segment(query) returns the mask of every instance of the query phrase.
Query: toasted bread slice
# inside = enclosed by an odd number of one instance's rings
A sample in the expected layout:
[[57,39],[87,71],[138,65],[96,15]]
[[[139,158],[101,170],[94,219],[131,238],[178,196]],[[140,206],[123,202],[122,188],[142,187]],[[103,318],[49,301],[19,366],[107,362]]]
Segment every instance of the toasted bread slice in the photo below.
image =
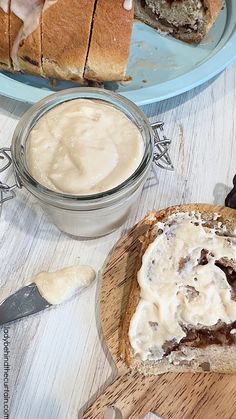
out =
[[91,26],[94,10],[95,0],[58,0],[55,2],[52,0],[46,0],[43,11],[42,20],[42,50],[43,70],[47,78],[55,78],[75,81],[82,84],[84,81],[83,77],[85,64],[89,43]]
[[[136,0],[135,7],[135,14],[136,18],[165,33],[169,33],[176,38],[189,43],[199,43],[206,35],[215,21],[222,6],[222,0],[203,0],[199,3],[198,1],[194,0]],[[201,7],[198,6],[202,3]]]
[[[150,243],[152,243],[159,234],[163,234],[158,229],[157,222],[165,223],[171,215],[176,214],[183,213],[199,212],[207,227],[216,229],[219,235],[228,235],[236,247],[235,233],[236,223],[236,214],[229,219],[222,215],[221,210],[217,211],[218,217],[209,211],[209,205],[199,204],[191,204],[167,208],[157,213],[153,212],[147,216],[145,222],[149,227],[147,233],[140,239],[142,243],[142,249],[137,267],[136,273],[132,284],[123,326],[120,349],[122,358],[126,361],[130,368],[146,375],[154,375],[169,372],[207,372],[212,371],[226,373],[236,373],[236,320],[228,324],[219,321],[216,325],[207,327],[196,327],[192,326],[185,329],[186,335],[179,343],[172,341],[167,343],[164,348],[166,351],[161,359],[150,359],[142,360],[140,356],[135,353],[129,339],[129,332],[130,324],[141,298],[140,293],[141,289],[137,280],[137,276],[142,264],[142,258]],[[224,272],[224,265],[233,274],[231,294],[232,301],[236,301],[236,260],[223,260],[217,261]],[[161,262],[165,265],[165,259]]]
[[91,39],[84,77],[87,79],[97,81],[115,81],[124,80],[129,53],[130,44],[133,20],[133,8],[127,11],[124,7],[124,0],[117,0],[113,2],[110,0],[97,0]]
[[0,26],[1,30],[0,43],[0,67],[1,69],[5,69],[7,70],[11,68],[10,54],[10,50],[9,27],[9,16],[10,0],[1,0],[0,3]]

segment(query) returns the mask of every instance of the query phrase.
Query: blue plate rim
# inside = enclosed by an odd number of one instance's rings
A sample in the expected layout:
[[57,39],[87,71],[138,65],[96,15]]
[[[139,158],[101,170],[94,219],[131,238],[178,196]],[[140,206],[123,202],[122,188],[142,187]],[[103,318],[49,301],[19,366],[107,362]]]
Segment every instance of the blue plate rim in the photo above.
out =
[[[224,70],[236,57],[236,49],[234,52],[233,44],[236,44],[236,30],[226,42],[222,48],[211,57],[194,69],[174,79],[152,86],[119,93],[139,106],[140,106],[157,102],[177,96],[190,90],[208,81]],[[0,76],[0,94],[16,100],[31,104],[32,104],[54,92],[32,86],[26,84],[10,78],[6,75],[2,74]],[[1,85],[5,83],[5,87]],[[19,90],[15,87],[20,87]]]
[[[173,97],[177,96],[190,90],[208,81],[220,73],[236,59],[236,51],[233,50],[233,43],[236,43],[236,31],[226,43],[223,48],[218,51],[215,55],[207,60],[196,68],[172,80],[153,86],[142,89],[142,98],[140,101],[140,90],[135,90],[128,92],[122,92],[122,95],[136,103],[139,106],[161,101]],[[159,94],[155,92],[158,88]],[[177,82],[179,87],[176,89]],[[162,89],[166,92],[161,93]],[[201,77],[199,77],[199,72],[201,73]],[[151,92],[152,97],[149,96]]]

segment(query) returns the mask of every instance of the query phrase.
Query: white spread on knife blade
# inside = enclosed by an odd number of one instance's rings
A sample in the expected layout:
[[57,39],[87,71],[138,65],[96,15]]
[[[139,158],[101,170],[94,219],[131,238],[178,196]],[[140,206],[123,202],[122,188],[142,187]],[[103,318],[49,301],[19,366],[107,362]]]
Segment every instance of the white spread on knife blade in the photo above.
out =
[[35,283],[39,291],[43,298],[51,304],[59,304],[66,300],[75,294],[78,290],[86,287],[90,285],[95,278],[96,274],[94,270],[89,266],[85,265],[77,265],[75,266],[67,267],[57,271],[53,272],[42,272],[38,274],[34,277],[30,279],[30,283]]
[[157,223],[157,228],[164,230],[149,246],[143,256],[141,269],[138,273],[138,282],[140,286],[140,301],[130,322],[129,339],[135,354],[143,360],[157,360],[162,358],[165,352],[163,345],[174,340],[178,343],[186,334],[183,326],[190,326],[196,328],[210,327],[217,324],[219,320],[228,324],[236,320],[236,301],[232,300],[231,287],[227,280],[225,272],[220,266],[222,259],[228,263],[236,263],[236,238],[216,234],[215,228],[206,228],[200,214],[179,213],[169,217],[165,223]]

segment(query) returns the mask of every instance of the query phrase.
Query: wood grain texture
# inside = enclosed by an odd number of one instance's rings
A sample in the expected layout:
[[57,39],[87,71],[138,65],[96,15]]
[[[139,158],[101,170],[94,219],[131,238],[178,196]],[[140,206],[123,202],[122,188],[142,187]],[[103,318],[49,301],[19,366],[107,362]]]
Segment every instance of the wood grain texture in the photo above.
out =
[[[142,419],[150,410],[160,414],[165,418],[202,418],[206,409],[210,418],[220,417],[229,418],[234,416],[236,405],[236,375],[175,373],[170,373],[152,377],[146,377],[128,369],[124,362],[120,358],[120,346],[123,322],[132,281],[135,280],[136,266],[139,261],[141,244],[139,238],[149,229],[145,220],[140,222],[125,235],[120,240],[110,256],[104,269],[100,293],[101,305],[100,312],[102,329],[105,341],[118,369],[118,377],[98,398],[84,414],[84,419],[95,418],[102,419],[107,406],[115,406],[122,414],[122,419]],[[216,213],[220,214],[224,220],[232,220],[234,226],[236,222],[236,211],[231,209],[207,204],[200,207],[200,211],[211,214]],[[192,211],[192,205],[188,206],[183,206],[181,210],[186,211]]]
[[[139,220],[143,218],[148,210],[163,208],[170,205],[189,202],[202,202],[222,204],[227,193],[232,186],[232,179],[236,169],[236,62],[217,78],[192,91],[172,99],[147,106],[143,108],[152,121],[159,119],[164,120],[166,133],[173,141],[170,152],[175,168],[175,172],[169,172],[158,169],[154,170],[147,183],[132,215],[122,227],[111,235],[98,240],[78,241],[64,235],[51,225],[32,197],[24,190],[19,191],[16,198],[3,207],[0,224],[0,299],[4,298],[20,286],[24,279],[44,269],[51,270],[80,261],[91,264],[97,270],[101,269],[107,256],[119,238]],[[114,379],[117,371],[107,349],[103,344],[103,336],[100,329],[98,307],[100,279],[99,275],[96,284],[79,296],[61,306],[11,325],[9,333],[11,339],[10,348],[10,357],[11,369],[9,373],[10,401],[10,419],[81,419],[82,413]],[[0,146],[9,146],[13,132],[19,118],[27,108],[26,105],[0,97]],[[0,328],[0,417],[2,417],[3,395],[2,379],[3,369],[3,330]],[[11,172],[0,175],[1,180],[11,182]],[[203,400],[203,417],[208,419]],[[193,414],[187,419],[195,419]]]

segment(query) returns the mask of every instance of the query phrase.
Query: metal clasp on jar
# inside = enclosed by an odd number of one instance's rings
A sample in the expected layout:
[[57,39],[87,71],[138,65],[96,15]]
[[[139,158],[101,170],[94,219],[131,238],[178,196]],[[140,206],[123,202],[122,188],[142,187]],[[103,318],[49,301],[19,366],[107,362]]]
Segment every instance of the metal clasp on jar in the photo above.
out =
[[[14,190],[17,188],[21,188],[22,186],[19,179],[17,175],[14,170],[14,179],[15,183],[14,184],[10,186],[5,183],[0,182],[0,205],[9,200],[15,197],[16,195]],[[12,164],[12,159],[10,155],[8,154],[11,152],[10,148],[0,148],[0,173],[1,173],[8,169]]]
[[171,143],[171,140],[166,137],[164,133],[164,122],[155,122],[150,124],[154,132],[154,156],[153,160],[155,164],[159,167],[163,169],[170,170],[174,170],[174,168],[169,155],[169,147]]

